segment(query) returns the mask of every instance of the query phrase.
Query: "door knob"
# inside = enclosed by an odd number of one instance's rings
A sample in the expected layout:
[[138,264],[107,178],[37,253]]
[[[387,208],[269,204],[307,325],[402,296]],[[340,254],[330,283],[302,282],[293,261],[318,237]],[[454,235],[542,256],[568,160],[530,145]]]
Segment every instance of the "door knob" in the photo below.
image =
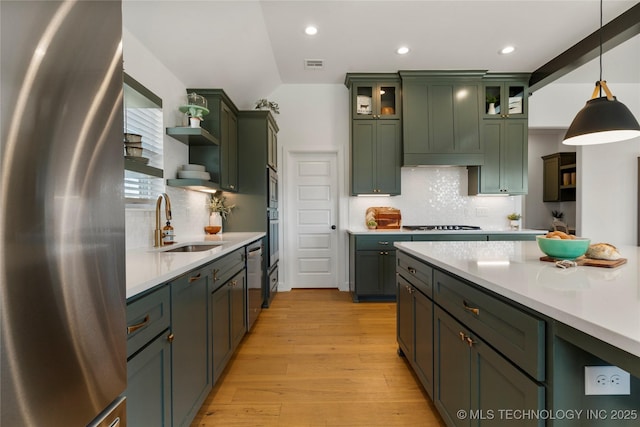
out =
[[333,230],[335,230],[337,228],[336,225],[332,225],[331,228]]

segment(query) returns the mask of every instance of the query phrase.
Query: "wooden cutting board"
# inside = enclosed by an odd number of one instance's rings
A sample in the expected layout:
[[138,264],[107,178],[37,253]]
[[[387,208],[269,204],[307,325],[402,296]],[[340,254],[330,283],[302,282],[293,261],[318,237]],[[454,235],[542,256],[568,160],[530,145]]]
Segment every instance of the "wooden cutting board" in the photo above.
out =
[[[580,266],[588,266],[608,268],[614,268],[624,264],[628,261],[625,257],[617,260],[605,260],[593,259],[587,258],[583,256],[576,259],[575,262]],[[554,262],[558,261],[558,259],[548,256],[544,256],[540,258],[541,261]]]

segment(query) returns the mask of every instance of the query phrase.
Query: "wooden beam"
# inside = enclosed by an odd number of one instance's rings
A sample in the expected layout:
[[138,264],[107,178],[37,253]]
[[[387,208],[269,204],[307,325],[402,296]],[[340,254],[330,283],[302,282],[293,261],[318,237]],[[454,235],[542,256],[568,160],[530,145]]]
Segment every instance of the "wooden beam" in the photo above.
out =
[[[530,92],[537,90],[581,66],[599,56],[600,37],[602,34],[602,47],[603,53],[640,34],[640,3],[638,3],[616,18],[585,38],[533,72],[530,78],[529,85]],[[594,76],[594,84],[598,77]]]

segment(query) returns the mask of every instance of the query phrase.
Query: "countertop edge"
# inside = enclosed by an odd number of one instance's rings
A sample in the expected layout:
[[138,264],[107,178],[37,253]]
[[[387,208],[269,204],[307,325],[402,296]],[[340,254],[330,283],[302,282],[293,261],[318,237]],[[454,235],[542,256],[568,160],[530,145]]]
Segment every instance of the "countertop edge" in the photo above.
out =
[[347,234],[358,235],[396,234],[408,235],[419,234],[434,235],[447,234],[445,235],[454,234],[501,234],[516,235],[520,234],[525,235],[535,235],[546,234],[549,230],[528,229],[524,229],[516,231],[507,229],[497,230],[490,230],[486,229],[476,230],[418,230],[396,229],[380,229],[372,230],[355,228],[347,229]]
[[[168,282],[179,276],[224,256],[265,236],[264,232],[233,232],[225,233],[221,236],[225,243],[212,249],[206,251],[190,253],[164,253],[154,248],[135,249],[126,252],[127,279],[126,286],[126,299],[129,300],[158,286]],[[212,240],[201,236],[185,237],[185,241],[178,244],[200,243]],[[139,265],[147,266],[152,265],[157,267],[153,273],[143,270]]]

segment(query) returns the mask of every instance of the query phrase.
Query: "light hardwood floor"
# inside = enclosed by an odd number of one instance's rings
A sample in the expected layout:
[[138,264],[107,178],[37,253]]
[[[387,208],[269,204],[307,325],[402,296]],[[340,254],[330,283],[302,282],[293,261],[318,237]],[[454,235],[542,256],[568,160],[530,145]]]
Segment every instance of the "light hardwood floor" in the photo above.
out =
[[335,290],[298,290],[278,294],[270,308],[263,310],[253,329],[244,339],[221,379],[205,401],[192,426],[408,426],[439,427],[444,425],[436,410],[403,358],[397,356],[396,331],[396,311],[394,303],[353,303],[349,294]]

